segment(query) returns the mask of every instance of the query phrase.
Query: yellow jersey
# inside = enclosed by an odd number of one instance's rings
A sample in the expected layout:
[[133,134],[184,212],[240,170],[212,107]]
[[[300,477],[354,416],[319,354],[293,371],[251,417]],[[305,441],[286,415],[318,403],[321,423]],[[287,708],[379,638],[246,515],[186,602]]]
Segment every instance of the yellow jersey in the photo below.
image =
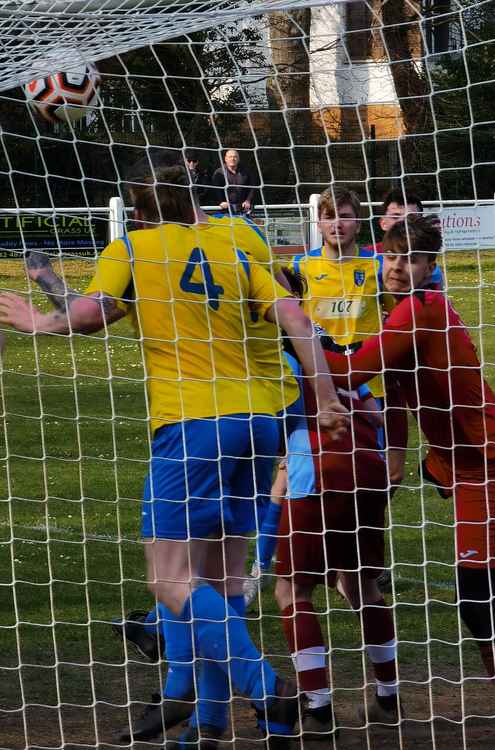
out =
[[[277,298],[291,296],[260,265],[250,261],[243,248],[233,247],[231,228],[210,223],[191,227],[167,223],[151,229],[130,232],[126,240],[116,240],[106,247],[98,260],[95,274],[85,294],[99,292],[117,299],[125,305],[132,301],[133,321],[143,343],[153,431],[162,425],[189,419],[212,417],[236,413],[260,413],[275,414],[282,407],[264,381],[265,375],[249,352],[250,319],[256,315],[262,318]],[[278,329],[273,325],[270,339],[263,341],[280,382],[282,355]]]
[[[381,332],[382,324],[382,312],[378,280],[379,263],[373,253],[356,248],[356,256],[335,260],[328,258],[323,246],[306,254],[296,256],[291,265],[293,270],[303,275],[307,283],[303,307],[308,317],[327,331],[334,341],[344,349],[360,343],[367,338]],[[368,383],[374,396],[379,397],[384,396],[383,380],[380,375]]]
[[[258,366],[259,378],[264,382],[264,387],[271,389],[274,402],[278,406],[277,411],[281,411],[287,406],[295,402],[299,397],[299,388],[286,358],[283,354],[280,361],[275,362],[273,355],[273,348],[267,343],[279,337],[280,333],[278,327],[256,312],[251,312],[249,317],[247,330],[248,338],[248,352],[250,359],[255,361]],[[237,248],[241,249],[246,255],[274,275],[281,271],[282,265],[278,260],[273,258],[267,242],[259,227],[249,218],[224,216],[209,216],[208,223],[216,226],[220,226],[230,233],[232,243]]]
[[275,275],[281,270],[282,266],[278,260],[272,257],[266,238],[258,226],[249,217],[231,217],[225,214],[208,216],[208,223],[216,226],[220,226],[226,228],[230,231],[232,242],[235,247],[250,253],[254,259],[268,271]]

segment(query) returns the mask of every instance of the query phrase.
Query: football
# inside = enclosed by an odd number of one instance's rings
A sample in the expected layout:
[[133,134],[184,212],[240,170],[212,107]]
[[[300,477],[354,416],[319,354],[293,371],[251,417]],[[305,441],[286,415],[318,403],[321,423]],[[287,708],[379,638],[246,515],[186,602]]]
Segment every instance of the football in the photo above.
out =
[[98,92],[101,80],[97,69],[92,64],[65,71],[57,72],[43,78],[35,79],[24,86],[27,100],[37,113],[52,122],[74,122],[84,117],[90,110],[98,104]]

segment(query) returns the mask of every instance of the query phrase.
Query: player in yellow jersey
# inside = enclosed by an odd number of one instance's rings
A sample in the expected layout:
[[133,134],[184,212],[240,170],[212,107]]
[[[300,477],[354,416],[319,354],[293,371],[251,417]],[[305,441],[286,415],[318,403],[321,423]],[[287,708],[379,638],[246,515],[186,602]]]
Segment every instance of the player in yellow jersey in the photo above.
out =
[[[356,351],[365,339],[381,331],[383,311],[393,306],[391,298],[382,294],[380,281],[381,273],[380,260],[371,249],[358,247],[361,208],[359,198],[356,193],[343,187],[327,188],[321,195],[319,203],[319,226],[323,239],[322,246],[304,255],[296,256],[291,267],[303,276],[307,285],[304,302],[304,312],[328,332],[343,352]],[[407,441],[407,424],[404,410],[393,410],[395,393],[389,392],[387,403],[388,410],[387,429],[387,461],[391,493],[402,482]],[[379,376],[368,384],[380,407],[383,408],[384,386],[383,377]]]
[[[270,570],[277,542],[277,532],[281,514],[281,500],[272,489],[271,496],[263,503],[259,502],[258,531],[256,542],[256,557],[251,569],[249,577],[244,581],[244,598],[246,607],[250,606],[254,601],[260,588],[265,586],[269,579],[267,574]],[[266,386],[274,390],[274,397],[285,407],[294,402],[299,394],[295,395],[292,386],[291,370],[286,358],[275,368],[270,349],[266,347],[266,340],[273,338],[272,324],[257,315],[256,320],[250,320],[250,329],[249,352],[261,369]],[[288,283],[279,260],[272,258],[267,241],[260,229],[249,217],[229,217],[222,213],[208,218],[209,223],[218,223],[224,227],[229,227],[235,246],[249,247],[249,254],[259,263],[272,273],[277,281],[288,289]],[[280,378],[280,370],[283,374],[282,382]]]
[[[145,542],[149,587],[180,627],[192,630],[196,651],[206,673],[215,668],[228,675],[235,687],[257,705],[261,729],[268,730],[270,748],[284,747],[299,712],[294,685],[280,680],[250,640],[244,618],[230,605],[242,580],[247,546],[246,534],[254,528],[256,494],[269,494],[272,462],[278,446],[278,430],[274,416],[277,410],[271,390],[264,387],[255,359],[250,361],[245,345],[251,313],[284,326],[315,390],[322,425],[338,437],[346,428],[343,406],[338,402],[320,343],[313,340],[312,327],[294,299],[259,265],[250,262],[242,248],[234,248],[224,229],[198,221],[185,169],[174,167],[162,170],[155,184],[151,179],[134,188],[136,218],[149,228],[129,233],[128,242],[117,241],[108,246],[100,257],[95,275],[84,296],[70,295],[66,312],[45,314],[15,294],[0,295],[0,321],[21,330],[36,333],[94,332],[125,315],[131,306],[136,326],[143,339],[153,441],[151,465],[144,492],[142,534]],[[162,705],[164,730],[189,714],[192,706],[176,695]],[[188,738],[193,743],[206,736],[213,746],[223,728],[199,726]],[[281,359],[279,341],[267,341],[277,362]],[[220,549],[226,565],[219,575],[214,556]],[[217,700],[217,695],[204,695],[199,681],[199,699]],[[209,582],[216,577],[223,596]]]

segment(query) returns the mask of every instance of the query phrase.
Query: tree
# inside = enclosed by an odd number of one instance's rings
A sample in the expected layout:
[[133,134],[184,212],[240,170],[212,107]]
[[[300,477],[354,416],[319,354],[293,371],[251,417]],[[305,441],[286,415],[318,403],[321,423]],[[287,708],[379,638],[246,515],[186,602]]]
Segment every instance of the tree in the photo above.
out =
[[434,129],[430,100],[431,91],[422,61],[423,51],[421,28],[421,3],[417,0],[386,0],[382,6],[383,33],[396,91],[402,112],[406,133],[410,135],[432,133]]
[[285,113],[286,120],[291,138],[297,141],[303,136],[302,143],[307,143],[308,127],[311,123],[310,102],[310,66],[309,43],[311,27],[311,9],[301,9],[290,13],[280,12],[271,14],[269,21],[270,47],[274,74],[267,80],[267,92],[269,103]]
[[456,47],[431,59],[429,72],[433,87],[433,102],[437,134],[437,147],[439,156],[443,191],[445,196],[482,197],[492,197],[495,190],[495,179],[491,165],[495,159],[495,125],[493,113],[493,100],[495,96],[495,85],[492,74],[495,64],[495,9],[493,4],[482,4],[473,7],[472,3],[462,0],[463,9],[447,17],[451,42]]
[[[21,204],[48,205],[52,202],[56,205],[104,205],[116,191],[116,185],[124,176],[128,165],[140,157],[148,145],[198,148],[211,155],[211,167],[218,167],[215,151],[226,144],[239,145],[246,136],[246,107],[239,82],[250,66],[256,64],[259,54],[256,43],[260,36],[252,24],[243,28],[223,27],[204,31],[107,59],[98,65],[103,75],[101,94],[104,107],[88,122],[82,121],[74,127],[75,137],[67,126],[50,124],[35,116],[34,122],[27,109],[22,89],[7,93],[0,101],[0,125],[3,129],[3,151],[0,155],[0,169],[8,173],[10,162],[16,183],[16,192]],[[2,198],[3,205],[14,205],[12,191],[7,187]],[[235,112],[238,116],[226,123],[227,115]],[[46,189],[49,184],[52,199]]]

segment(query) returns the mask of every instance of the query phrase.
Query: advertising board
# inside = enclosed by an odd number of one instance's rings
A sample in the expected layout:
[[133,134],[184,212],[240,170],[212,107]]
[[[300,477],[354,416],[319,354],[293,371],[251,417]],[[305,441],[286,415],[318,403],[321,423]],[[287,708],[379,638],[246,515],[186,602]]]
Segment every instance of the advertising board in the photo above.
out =
[[87,256],[94,256],[95,252],[101,250],[108,243],[108,213],[99,212],[80,214],[62,212],[50,213],[25,213],[19,214],[0,211],[0,257],[20,258],[25,249],[34,249],[56,254],[63,253]]

